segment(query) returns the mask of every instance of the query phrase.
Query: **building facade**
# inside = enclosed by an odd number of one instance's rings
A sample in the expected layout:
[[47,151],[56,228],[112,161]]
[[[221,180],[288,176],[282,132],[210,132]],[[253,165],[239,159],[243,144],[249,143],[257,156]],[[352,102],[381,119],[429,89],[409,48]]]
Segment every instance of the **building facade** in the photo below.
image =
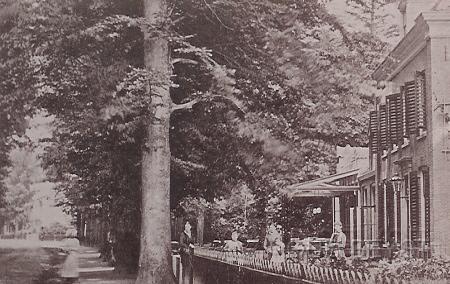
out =
[[[380,86],[387,86],[374,111],[370,113],[370,148],[372,177],[360,178],[361,189],[359,193],[360,210],[365,212],[366,208],[375,204],[372,214],[375,214],[375,235],[379,245],[396,244],[403,248],[411,248],[418,252],[427,250],[450,255],[450,120],[449,116],[450,108],[450,9],[436,10],[420,13],[411,29],[374,73],[373,78],[378,81]],[[373,221],[361,216],[362,227]],[[370,199],[365,198],[365,186],[370,189]]]
[[[437,254],[450,255],[450,12],[448,1],[428,1],[401,1],[417,13],[421,8],[432,9],[419,14],[408,32],[373,74],[373,78],[378,82],[380,89],[374,109],[370,114],[369,170],[357,170],[292,186],[291,196],[300,197],[311,194],[333,198],[333,220],[343,223],[351,253],[375,257],[383,253],[383,248],[397,248],[406,250],[415,256],[425,256],[431,253]],[[344,182],[347,176],[354,180],[350,185]],[[413,15],[406,15],[410,20]]]

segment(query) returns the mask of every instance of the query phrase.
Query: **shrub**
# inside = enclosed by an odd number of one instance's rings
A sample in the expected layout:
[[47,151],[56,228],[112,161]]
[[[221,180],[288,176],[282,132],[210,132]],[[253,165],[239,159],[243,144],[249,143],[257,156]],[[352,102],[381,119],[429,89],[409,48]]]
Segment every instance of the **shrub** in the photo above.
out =
[[323,257],[325,258],[321,258],[314,261],[313,264],[320,267],[330,267],[343,270],[350,270],[363,273],[367,273],[369,272],[368,267],[369,267],[369,263],[357,257],[338,260],[332,260],[332,259],[328,257]]
[[113,251],[115,255],[116,261],[116,265],[118,270],[125,270],[125,272],[130,273],[137,271],[139,258],[139,251],[140,245],[139,241],[139,236],[132,232],[124,232],[126,233],[118,234],[117,241],[114,245]]
[[68,227],[58,222],[54,223],[51,224],[51,225],[44,227],[43,226],[39,236],[40,241],[41,240],[62,240],[65,236],[66,230],[67,232]]
[[62,279],[60,278],[59,277],[58,270],[59,269],[51,267],[53,268],[44,269],[37,278],[33,280],[33,284],[54,284],[63,283]]
[[404,257],[400,257],[394,259],[391,263],[380,261],[377,273],[378,277],[385,277],[396,278],[400,280],[413,281],[427,281],[427,282],[435,280],[450,280],[450,260],[440,257],[434,257],[427,260]]

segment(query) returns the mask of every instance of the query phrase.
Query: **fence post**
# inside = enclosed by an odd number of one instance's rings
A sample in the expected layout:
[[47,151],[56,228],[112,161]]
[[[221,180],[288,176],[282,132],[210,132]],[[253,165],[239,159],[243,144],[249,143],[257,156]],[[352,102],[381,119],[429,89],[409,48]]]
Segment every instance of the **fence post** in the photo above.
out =
[[336,271],[338,270],[334,268],[333,270],[333,274],[334,274],[336,279],[336,283],[341,283],[338,271]]
[[309,269],[309,267],[302,264],[301,263],[301,267],[304,273],[305,277],[307,280],[311,280],[311,275]]
[[350,273],[347,269],[345,272],[346,281],[345,279],[346,283],[351,284],[350,275]]
[[325,283],[326,281],[326,279],[324,273],[324,269],[323,267],[319,267],[320,277],[322,282]]
[[319,267],[315,266],[314,265],[314,270],[316,277],[315,276],[317,282],[318,280],[319,282],[322,281]]
[[173,255],[172,258],[172,270],[176,279],[178,283],[181,283],[182,279],[182,268],[181,259],[179,255]]
[[317,272],[317,268],[316,266],[312,266],[311,269],[312,275],[314,280],[316,281],[320,280],[318,278]]
[[341,269],[339,269],[338,272],[340,276],[341,283],[346,284],[347,284],[345,273],[345,271]]

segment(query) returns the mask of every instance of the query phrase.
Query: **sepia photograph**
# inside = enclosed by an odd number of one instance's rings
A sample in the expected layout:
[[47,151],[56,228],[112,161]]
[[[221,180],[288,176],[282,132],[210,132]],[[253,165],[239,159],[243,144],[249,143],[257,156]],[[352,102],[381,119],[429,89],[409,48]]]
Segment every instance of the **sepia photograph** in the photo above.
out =
[[450,283],[450,0],[0,0],[0,284],[391,284]]

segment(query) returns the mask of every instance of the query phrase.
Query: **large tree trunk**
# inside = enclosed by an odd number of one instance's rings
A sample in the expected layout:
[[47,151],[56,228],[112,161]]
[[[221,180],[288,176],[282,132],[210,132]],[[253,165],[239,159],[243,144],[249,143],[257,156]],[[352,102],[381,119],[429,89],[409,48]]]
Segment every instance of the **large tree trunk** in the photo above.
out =
[[[147,138],[144,144],[142,162],[142,214],[139,267],[138,277],[136,283],[148,284],[155,283],[174,283],[171,265],[171,258],[170,207],[170,160],[169,131],[171,100],[169,90],[170,73],[168,41],[163,38],[150,38],[145,32],[145,64],[147,69],[158,74],[158,78],[162,78],[164,83],[160,86],[151,86],[152,104],[151,108],[152,116],[147,126]],[[166,0],[144,0],[145,14],[146,19],[153,24],[161,19],[161,17],[167,14]]]

